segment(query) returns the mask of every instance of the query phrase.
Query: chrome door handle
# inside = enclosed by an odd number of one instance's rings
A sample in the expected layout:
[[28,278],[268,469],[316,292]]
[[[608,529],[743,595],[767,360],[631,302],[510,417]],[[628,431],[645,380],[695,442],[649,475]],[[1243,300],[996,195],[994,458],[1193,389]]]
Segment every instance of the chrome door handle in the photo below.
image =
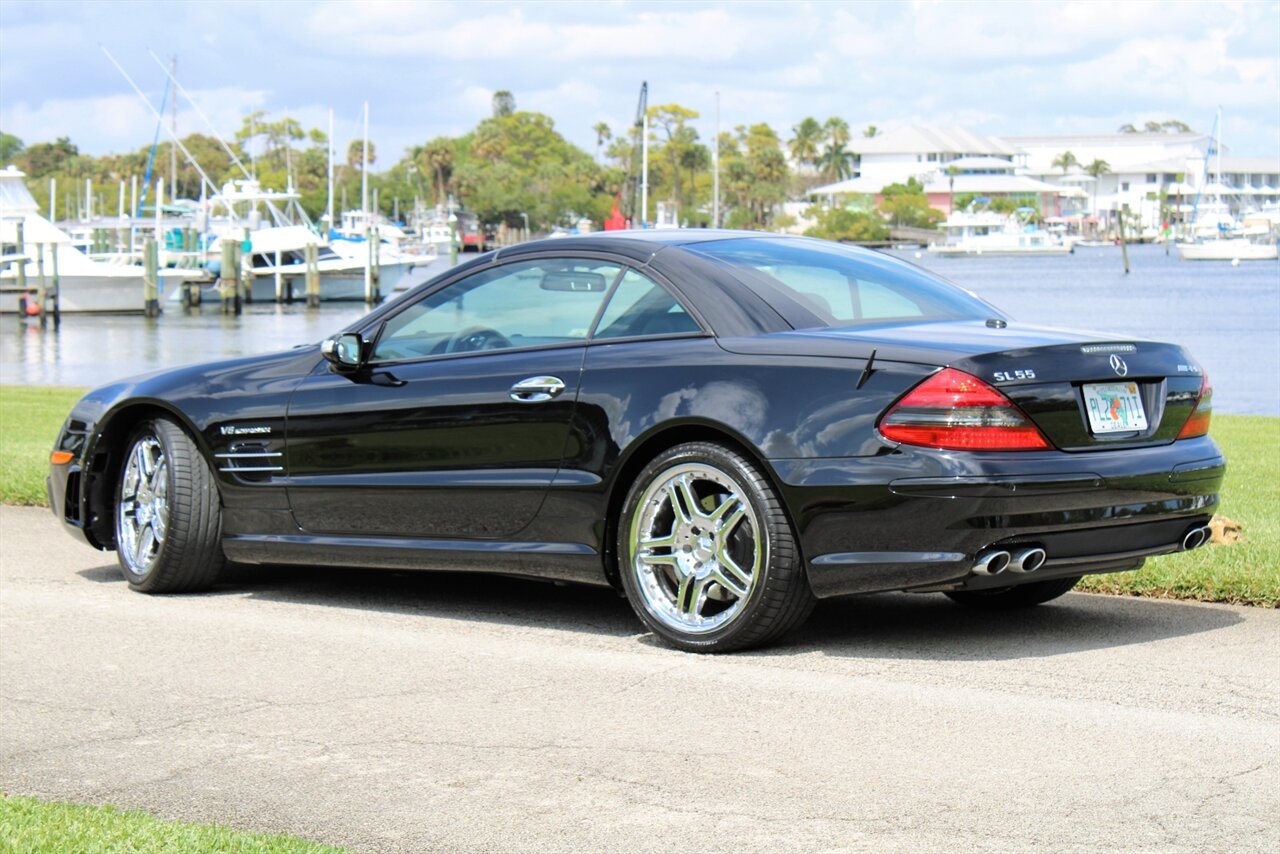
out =
[[562,380],[553,376],[535,376],[519,381],[510,388],[510,398],[519,402],[529,403],[548,401],[559,395],[566,387]]

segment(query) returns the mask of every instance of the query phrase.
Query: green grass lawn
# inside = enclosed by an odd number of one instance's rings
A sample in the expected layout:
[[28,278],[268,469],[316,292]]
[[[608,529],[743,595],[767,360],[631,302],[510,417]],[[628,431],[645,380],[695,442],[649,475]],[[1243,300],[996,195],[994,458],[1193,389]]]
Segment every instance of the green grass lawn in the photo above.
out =
[[[1280,607],[1280,436],[1280,419],[1267,417],[1215,415],[1211,433],[1223,447],[1230,461],[1219,513],[1241,523],[1246,541],[1228,546],[1212,546],[1193,552],[1150,559],[1143,570],[1085,578],[1081,590]],[[63,420],[82,392],[76,389],[0,386],[0,503],[46,505],[45,481],[49,453]]]
[[239,854],[339,854],[343,850],[282,835],[247,833],[213,825],[200,825],[166,821],[138,811],[122,811],[110,806],[84,806],[60,803],[45,803],[32,798],[0,796],[0,851],[92,854],[114,852],[233,852]]
[[58,433],[72,406],[83,394],[84,390],[48,387],[0,386],[0,503],[31,505],[48,505],[45,481],[49,466],[49,456]]

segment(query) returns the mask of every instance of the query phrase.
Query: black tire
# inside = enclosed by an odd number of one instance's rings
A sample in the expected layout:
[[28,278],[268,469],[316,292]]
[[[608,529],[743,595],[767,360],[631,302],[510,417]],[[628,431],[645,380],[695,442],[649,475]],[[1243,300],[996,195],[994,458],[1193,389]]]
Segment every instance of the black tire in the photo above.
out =
[[[723,446],[705,441],[679,445],[660,454],[643,469],[628,492],[616,525],[619,569],[626,596],[640,620],[662,640],[685,651],[723,652],[770,644],[807,619],[815,603],[793,529],[771,484],[751,461]],[[643,548],[638,556],[636,544],[654,527],[669,528],[672,545]],[[677,486],[661,487],[687,477],[693,501],[676,497]],[[676,518],[673,502],[679,505],[686,517]],[[706,620],[708,627],[689,625]],[[751,571],[740,566],[750,562]]]
[[[187,433],[171,420],[159,418],[143,423],[129,436],[117,481],[113,508],[118,560],[124,575],[132,589],[148,593],[181,593],[206,589],[214,584],[224,563],[220,540],[220,498],[213,472]],[[139,479],[130,472],[146,471],[146,458],[152,459],[152,475]]]
[[946,592],[946,596],[963,606],[985,610],[1010,610],[1031,607],[1053,600],[1071,591],[1080,580],[1081,576],[1066,577],[985,590],[959,591]]

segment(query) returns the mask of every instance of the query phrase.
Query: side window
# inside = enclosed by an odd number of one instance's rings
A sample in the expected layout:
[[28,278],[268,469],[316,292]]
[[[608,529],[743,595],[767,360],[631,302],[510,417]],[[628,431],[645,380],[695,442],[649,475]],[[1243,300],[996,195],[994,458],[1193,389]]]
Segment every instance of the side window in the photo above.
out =
[[662,335],[699,331],[700,327],[670,293],[647,277],[633,270],[628,270],[621,280],[598,324],[592,339],[605,339],[652,335]]
[[511,349],[584,340],[610,286],[622,271],[620,265],[589,259],[561,258],[519,262],[478,272],[406,307],[389,321],[373,355],[373,361],[389,361],[472,351]]

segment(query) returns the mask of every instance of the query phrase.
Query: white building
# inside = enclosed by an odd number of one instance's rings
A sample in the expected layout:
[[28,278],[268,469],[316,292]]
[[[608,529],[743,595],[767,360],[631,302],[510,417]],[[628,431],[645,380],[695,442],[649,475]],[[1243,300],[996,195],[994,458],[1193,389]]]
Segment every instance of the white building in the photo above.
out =
[[[1150,230],[1161,223],[1161,197],[1186,220],[1207,188],[1222,195],[1236,215],[1280,203],[1280,157],[1208,156],[1213,138],[1201,133],[1149,133],[988,137],[960,128],[935,128],[911,125],[875,137],[852,140],[849,147],[859,154],[853,178],[813,189],[811,195],[850,193],[879,194],[885,186],[915,178],[923,183],[931,204],[946,212],[952,193],[1036,197],[1045,216],[1092,213],[1105,223],[1125,205]],[[1052,163],[1068,151],[1079,164],[1066,172]],[[1101,160],[1109,166],[1096,180],[1085,172],[1090,163]],[[1221,186],[1214,180],[1221,159]],[[955,166],[957,175],[948,175],[948,166]]]

